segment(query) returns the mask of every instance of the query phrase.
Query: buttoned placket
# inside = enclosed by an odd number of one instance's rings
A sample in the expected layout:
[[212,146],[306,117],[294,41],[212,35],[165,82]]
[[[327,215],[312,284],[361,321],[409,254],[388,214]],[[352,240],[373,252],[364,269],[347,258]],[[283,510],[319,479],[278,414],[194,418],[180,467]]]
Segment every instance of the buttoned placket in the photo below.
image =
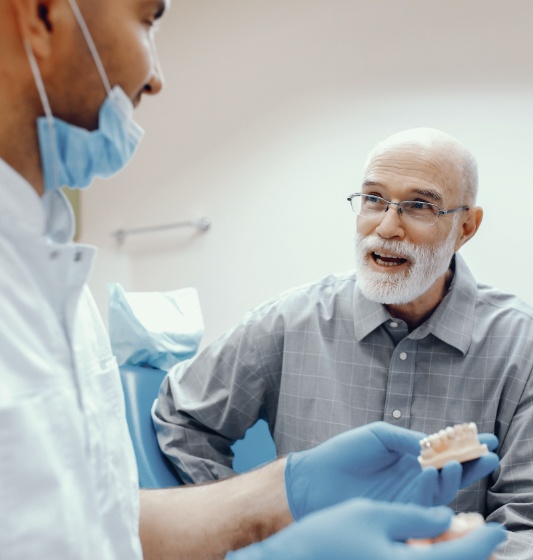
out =
[[409,333],[406,323],[398,319],[393,319],[386,322],[384,326],[395,345],[390,361],[384,415],[384,420],[392,424],[407,428],[409,429],[411,404],[413,392],[415,368],[415,354],[417,341],[409,338]]
[[[49,300],[53,307],[66,339],[70,348],[72,380],[77,395],[78,405],[82,411],[85,407],[84,398],[85,392],[81,386],[82,380],[79,374],[77,364],[79,360],[73,331],[74,327],[74,319],[83,287],[86,281],[91,267],[95,252],[93,247],[67,243],[63,244],[50,242],[46,257],[49,261],[48,268],[51,276],[50,281],[51,285],[55,287],[54,292],[49,294]],[[85,425],[86,436],[89,430]],[[89,446],[89,436],[86,440]]]

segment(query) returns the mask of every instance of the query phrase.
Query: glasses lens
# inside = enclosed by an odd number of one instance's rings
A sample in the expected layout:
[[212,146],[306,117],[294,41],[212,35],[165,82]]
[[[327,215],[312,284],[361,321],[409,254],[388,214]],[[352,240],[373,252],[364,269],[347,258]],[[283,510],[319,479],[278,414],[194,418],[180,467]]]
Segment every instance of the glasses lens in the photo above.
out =
[[376,196],[363,194],[359,195],[354,195],[351,200],[353,211],[358,215],[369,217],[375,216],[384,212],[387,206],[387,202],[381,198]]
[[400,206],[405,217],[424,223],[429,224],[435,223],[438,218],[439,213],[439,209],[436,205],[429,203],[418,201],[403,201]]

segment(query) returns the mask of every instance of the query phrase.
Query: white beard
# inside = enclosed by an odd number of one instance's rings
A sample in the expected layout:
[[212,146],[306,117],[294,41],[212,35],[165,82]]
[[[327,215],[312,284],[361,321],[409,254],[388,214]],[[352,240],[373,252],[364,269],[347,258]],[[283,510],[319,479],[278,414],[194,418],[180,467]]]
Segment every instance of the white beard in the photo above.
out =
[[[356,232],[356,260],[355,267],[358,284],[364,296],[371,300],[382,304],[397,305],[409,303],[415,300],[430,289],[437,279],[444,275],[448,269],[454,253],[455,237],[455,228],[452,228],[450,234],[441,245],[434,247],[414,244],[406,241],[402,242],[383,239],[376,236],[362,236]],[[407,259],[411,264],[404,272],[381,272],[373,270],[367,259],[371,252],[390,254]]]

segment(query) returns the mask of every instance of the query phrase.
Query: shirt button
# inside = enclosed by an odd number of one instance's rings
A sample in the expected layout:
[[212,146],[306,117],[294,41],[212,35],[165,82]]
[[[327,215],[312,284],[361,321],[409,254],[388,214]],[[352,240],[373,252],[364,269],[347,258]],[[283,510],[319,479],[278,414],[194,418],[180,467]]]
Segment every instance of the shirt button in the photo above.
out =
[[395,328],[399,325],[398,324],[397,322],[391,322],[390,325],[390,327]]
[[400,352],[399,358],[403,361],[407,359],[407,353],[403,352],[401,354]]
[[392,414],[395,419],[399,419],[400,418],[402,414],[400,410],[396,409],[397,410],[394,410]]

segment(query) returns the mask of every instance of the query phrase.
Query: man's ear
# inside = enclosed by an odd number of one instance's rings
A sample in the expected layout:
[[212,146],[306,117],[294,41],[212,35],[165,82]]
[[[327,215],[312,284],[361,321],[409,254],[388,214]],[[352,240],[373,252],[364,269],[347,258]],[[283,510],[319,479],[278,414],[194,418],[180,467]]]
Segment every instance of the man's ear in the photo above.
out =
[[37,59],[46,58],[50,52],[51,37],[54,29],[54,17],[62,2],[57,0],[11,0],[12,8],[14,11],[22,40],[27,40]]
[[481,207],[475,206],[466,211],[466,216],[461,225],[460,234],[456,242],[455,249],[456,252],[470,239],[475,235],[481,223],[483,216],[483,211]]

